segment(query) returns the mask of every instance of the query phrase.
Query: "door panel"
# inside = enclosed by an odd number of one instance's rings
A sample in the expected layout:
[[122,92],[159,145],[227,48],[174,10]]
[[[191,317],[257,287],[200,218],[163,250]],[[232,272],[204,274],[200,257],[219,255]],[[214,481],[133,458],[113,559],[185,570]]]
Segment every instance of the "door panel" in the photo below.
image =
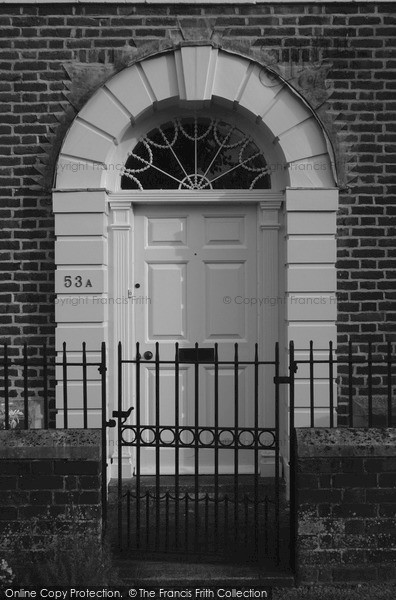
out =
[[160,246],[175,247],[186,246],[186,218],[160,218],[147,218],[147,246],[150,247]]
[[[155,357],[155,342],[159,342],[161,361],[175,361],[175,341],[182,347],[192,348],[196,342],[202,347],[213,348],[215,343],[219,343],[219,361],[234,360],[235,346],[238,342],[239,360],[253,360],[255,343],[257,338],[257,308],[243,302],[243,298],[254,296],[257,288],[256,253],[256,207],[252,205],[230,206],[146,206],[135,207],[134,248],[134,263],[135,283],[140,284],[139,292],[150,301],[134,304],[135,339],[140,343],[140,353],[150,350]],[[214,366],[209,364],[199,366],[199,378],[196,386],[194,365],[182,363],[179,374],[179,425],[194,427],[197,412],[199,427],[214,427]],[[219,426],[231,428],[235,426],[234,369],[231,365],[219,365]],[[163,427],[175,425],[175,374],[173,365],[161,365],[159,389],[159,424]],[[154,362],[142,365],[141,390],[141,424],[156,426],[155,387],[155,367]],[[240,365],[238,369],[239,408],[238,413],[239,427],[253,427],[253,381],[252,372],[247,376],[248,367]],[[199,453],[199,473],[210,473],[214,471],[214,449],[201,449]],[[194,448],[180,449],[180,473],[193,473],[195,462]],[[143,448],[141,452],[141,473],[152,473],[155,468],[155,448]],[[175,449],[161,448],[161,473],[174,472]],[[234,471],[234,458],[232,450],[220,450],[220,472],[229,473]],[[250,451],[239,452],[239,468],[241,472],[249,472],[254,468]],[[173,433],[166,431],[161,435],[171,437]],[[212,434],[204,431],[202,440]]]
[[147,340],[171,340],[184,339],[186,336],[186,309],[187,305],[186,274],[186,263],[150,263],[146,265],[146,271],[145,280],[150,291],[150,306],[145,317],[148,326],[147,331],[148,331]]
[[[245,263],[205,263],[205,290],[206,294],[204,307],[206,328],[205,343],[212,339],[216,341],[232,339],[236,341],[246,339],[245,314],[246,307],[242,304],[237,304],[234,300],[240,297],[241,293],[245,296],[246,287],[245,284]],[[231,298],[230,306],[225,306],[224,298]]]
[[245,218],[237,216],[235,217],[225,217],[224,218],[220,217],[204,217],[205,239],[205,246],[208,247],[212,245],[228,245],[243,244],[245,231]]

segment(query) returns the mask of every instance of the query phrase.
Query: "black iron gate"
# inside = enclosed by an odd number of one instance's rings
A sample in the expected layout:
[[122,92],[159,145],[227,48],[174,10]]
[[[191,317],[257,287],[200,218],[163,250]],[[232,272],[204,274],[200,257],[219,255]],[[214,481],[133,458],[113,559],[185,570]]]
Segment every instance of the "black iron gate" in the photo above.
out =
[[[233,360],[221,361],[217,344],[211,349],[200,349],[197,343],[193,348],[180,348],[176,342],[174,360],[162,360],[157,342],[154,357],[146,353],[142,356],[137,342],[135,359],[124,359],[121,343],[118,347],[118,410],[113,413],[118,425],[118,471],[117,494],[118,544],[121,550],[142,555],[154,554],[215,557],[223,560],[258,561],[271,556],[278,564],[280,557],[280,535],[283,513],[281,509],[283,484],[280,465],[279,424],[280,384],[287,381],[279,375],[279,348],[277,343],[273,361],[259,360],[257,343],[252,361],[240,361],[236,343]],[[180,369],[189,364],[194,373],[193,405],[194,411],[192,422],[182,422],[181,409]],[[229,369],[233,380],[233,424],[226,426],[220,422],[221,391],[219,384],[220,369]],[[213,415],[211,424],[201,422],[200,400],[204,392],[200,387],[200,368],[212,368],[213,380]],[[161,395],[160,378],[163,369],[174,378],[172,426],[160,420]],[[149,363],[154,381],[153,394],[154,422],[147,422],[147,411],[143,410],[142,389],[142,367]],[[241,367],[252,379],[252,423],[248,426],[240,423],[240,408],[247,400],[241,392],[240,375]],[[123,380],[126,368],[130,370],[134,389],[134,405],[125,411]],[[121,458],[126,447],[132,448],[134,467],[133,479],[123,479],[123,467]],[[271,427],[262,426],[260,404],[273,401],[273,422]],[[272,457],[273,471],[271,477],[260,477],[260,455],[265,449],[267,457]],[[193,457],[193,475],[182,474],[180,468],[182,452],[188,449]],[[273,385],[271,398],[264,398],[261,382],[263,369],[267,369]],[[161,468],[161,454],[172,451],[172,473],[164,474]],[[153,459],[152,474],[142,473],[142,457],[149,448]],[[202,473],[199,456],[210,451],[212,463],[211,473]],[[251,473],[241,473],[241,458],[248,451],[251,459]],[[231,456],[232,472],[223,475],[220,457],[226,455]]]

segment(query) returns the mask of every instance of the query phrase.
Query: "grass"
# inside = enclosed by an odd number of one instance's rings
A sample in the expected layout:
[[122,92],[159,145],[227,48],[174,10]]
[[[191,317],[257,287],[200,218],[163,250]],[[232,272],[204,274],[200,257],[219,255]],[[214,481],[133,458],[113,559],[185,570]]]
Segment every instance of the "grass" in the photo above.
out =
[[394,600],[396,597],[396,582],[387,582],[383,583],[360,584],[352,585],[348,584],[338,585],[316,585],[311,587],[305,586],[301,586],[297,588],[277,589],[273,590],[273,600]]
[[57,537],[51,546],[51,553],[43,559],[37,558],[33,559],[29,568],[22,576],[21,582],[21,571],[16,571],[18,582],[26,585],[43,586],[77,586],[81,585],[88,586],[106,586],[117,585],[119,581],[117,571],[113,566],[110,552],[106,545],[102,545],[96,537],[81,534],[73,538],[69,537]]
[[[0,536],[0,562],[3,557],[15,576],[14,585],[25,586],[70,586],[77,585],[96,586],[100,585],[107,586],[119,584],[118,570],[114,568],[110,547],[108,543],[102,541],[97,527],[88,528],[85,518],[72,506],[67,519],[55,519],[51,522],[20,522],[17,533],[12,526]],[[3,568],[1,575],[5,578],[7,574]],[[0,590],[3,583],[0,576]]]

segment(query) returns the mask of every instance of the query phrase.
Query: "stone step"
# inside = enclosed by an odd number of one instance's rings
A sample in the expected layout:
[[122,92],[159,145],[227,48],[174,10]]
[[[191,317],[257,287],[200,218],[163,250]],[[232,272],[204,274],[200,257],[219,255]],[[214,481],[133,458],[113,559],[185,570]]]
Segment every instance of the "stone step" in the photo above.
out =
[[114,562],[119,571],[123,584],[136,587],[157,588],[197,587],[201,588],[216,587],[230,588],[235,587],[292,587],[295,582],[293,574],[285,568],[277,567],[272,561],[249,565],[205,563],[174,562],[155,560],[141,560],[119,559]]

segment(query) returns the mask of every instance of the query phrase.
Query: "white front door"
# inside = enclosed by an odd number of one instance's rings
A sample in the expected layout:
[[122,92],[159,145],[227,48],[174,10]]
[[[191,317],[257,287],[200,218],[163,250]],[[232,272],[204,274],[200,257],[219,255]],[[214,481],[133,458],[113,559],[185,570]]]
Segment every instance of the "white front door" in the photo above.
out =
[[[244,300],[257,294],[257,210],[255,205],[134,205],[134,326],[135,340],[139,342],[141,355],[148,351],[153,354],[152,361],[141,366],[140,425],[171,427],[179,420],[179,426],[192,428],[181,435],[185,443],[193,439],[195,428],[212,428],[216,423],[214,364],[199,364],[197,379],[195,364],[184,363],[180,354],[178,402],[175,395],[175,364],[161,364],[156,395],[155,342],[159,343],[159,361],[175,361],[175,342],[182,349],[193,349],[196,342],[200,348],[212,349],[217,341],[219,361],[233,361],[237,342],[239,361],[254,361],[254,345],[257,340],[257,308]],[[254,426],[253,379],[253,366],[241,365],[237,368],[238,396],[235,400],[235,366],[220,364],[218,379],[218,426],[230,429],[221,433],[224,444],[236,425],[236,405],[238,405],[237,424],[240,428]],[[179,451],[181,473],[193,473],[198,461],[200,474],[214,471],[214,452],[212,448],[200,449],[197,458],[193,445]],[[155,471],[155,448],[141,449],[140,473],[150,473]],[[174,473],[175,448],[160,448],[161,473]],[[234,472],[234,452],[223,448],[219,453],[219,470],[224,473]],[[239,472],[253,472],[253,451],[243,451],[239,453],[238,466]],[[213,435],[208,431],[200,433],[200,441],[210,445]],[[165,428],[160,439],[172,442],[174,434]],[[155,435],[147,430],[145,440]],[[209,361],[214,351],[209,350]]]

